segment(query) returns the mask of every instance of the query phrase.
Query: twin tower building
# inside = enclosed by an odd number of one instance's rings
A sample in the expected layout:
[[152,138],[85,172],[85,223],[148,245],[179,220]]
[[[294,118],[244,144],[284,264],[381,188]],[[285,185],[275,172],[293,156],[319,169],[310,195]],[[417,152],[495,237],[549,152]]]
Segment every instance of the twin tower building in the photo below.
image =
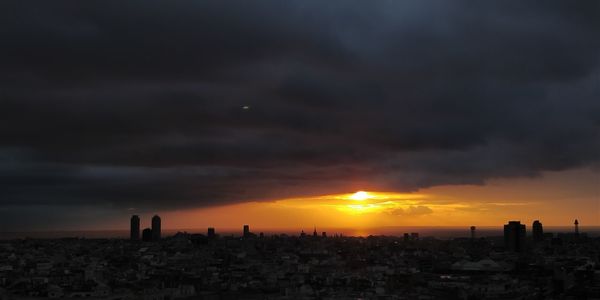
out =
[[[151,228],[145,228],[142,232],[142,241],[157,241],[161,239],[161,219],[158,215],[154,215],[152,219],[151,224]],[[139,241],[140,237],[140,219],[138,215],[132,215],[130,223],[130,241]]]

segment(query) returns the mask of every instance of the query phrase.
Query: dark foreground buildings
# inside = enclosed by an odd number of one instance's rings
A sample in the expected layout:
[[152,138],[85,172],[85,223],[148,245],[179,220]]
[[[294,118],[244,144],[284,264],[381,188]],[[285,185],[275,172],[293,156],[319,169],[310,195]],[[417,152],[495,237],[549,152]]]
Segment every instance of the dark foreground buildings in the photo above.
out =
[[0,299],[86,298],[91,299],[157,299],[376,299],[598,299],[600,295],[600,238],[589,238],[583,233],[577,235],[572,231],[556,235],[546,232],[544,241],[521,248],[525,230],[522,223],[515,221],[506,225],[507,249],[503,246],[502,236],[478,236],[472,239],[466,226],[463,238],[441,240],[430,237],[406,234],[407,238],[391,236],[346,237],[336,234],[330,236],[310,234],[298,235],[254,235],[249,230],[233,235],[217,236],[212,230],[199,234],[178,233],[173,236],[162,237],[160,242],[153,242],[152,228],[143,229],[142,238],[149,243],[132,243],[122,239],[64,239],[44,240],[26,239],[0,242]]
[[[466,227],[465,237],[443,240],[406,233],[404,237],[386,236],[353,237],[318,235],[315,227],[312,234],[288,235],[255,235],[245,225],[242,234],[219,237],[211,226],[204,235],[181,232],[155,243],[155,229],[160,230],[160,218],[155,218],[152,227],[143,229],[142,238],[146,243],[134,243],[117,239],[79,239],[75,238],[46,240],[25,239],[0,242],[0,299],[88,298],[97,299],[360,299],[600,299],[600,238],[590,238],[578,230],[556,234],[545,232],[541,241],[536,242],[525,236],[525,226],[518,221],[510,221],[504,228],[504,244],[501,236],[475,236],[473,225],[470,238]],[[541,222],[534,222],[532,227],[537,240]],[[132,217],[132,224],[136,225],[139,218]]]

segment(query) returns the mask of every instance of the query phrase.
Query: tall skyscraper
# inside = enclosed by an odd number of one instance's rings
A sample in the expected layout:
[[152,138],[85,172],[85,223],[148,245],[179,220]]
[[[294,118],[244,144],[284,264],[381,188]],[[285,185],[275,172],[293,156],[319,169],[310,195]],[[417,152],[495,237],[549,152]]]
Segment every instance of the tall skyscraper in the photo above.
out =
[[161,239],[161,219],[158,215],[154,215],[156,216],[153,216],[151,224],[152,228],[152,240],[157,241]]
[[207,231],[207,236],[210,240],[211,239],[215,238],[216,234],[215,233],[215,228],[211,227],[209,227]]
[[538,220],[535,220],[532,225],[532,237],[534,242],[538,243],[544,240],[544,236],[542,223]]
[[133,241],[138,241],[140,237],[140,219],[138,215],[132,215],[130,222],[130,240]]
[[579,234],[579,223],[577,219],[576,218],[574,222],[575,230],[575,235],[578,236]]
[[509,221],[509,223],[504,226],[504,237],[505,247],[507,251],[516,252],[521,252],[525,251],[526,226],[518,221]]
[[476,235],[476,226],[471,226],[470,229],[471,238],[472,240],[475,239]]
[[243,228],[243,237],[247,238],[251,236],[250,235],[249,225],[244,225]]

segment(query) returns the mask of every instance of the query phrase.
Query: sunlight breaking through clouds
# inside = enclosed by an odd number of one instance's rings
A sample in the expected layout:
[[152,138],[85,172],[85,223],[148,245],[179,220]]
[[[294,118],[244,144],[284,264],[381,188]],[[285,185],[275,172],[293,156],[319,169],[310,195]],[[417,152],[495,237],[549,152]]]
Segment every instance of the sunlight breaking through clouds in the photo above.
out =
[[383,213],[393,215],[398,215],[400,211],[404,214],[413,215],[422,214],[427,211],[429,213],[433,211],[429,206],[427,195],[404,193],[359,191],[355,193],[340,194],[301,198],[286,199],[275,201],[281,205],[301,208],[312,207],[333,208],[338,211],[352,215]]

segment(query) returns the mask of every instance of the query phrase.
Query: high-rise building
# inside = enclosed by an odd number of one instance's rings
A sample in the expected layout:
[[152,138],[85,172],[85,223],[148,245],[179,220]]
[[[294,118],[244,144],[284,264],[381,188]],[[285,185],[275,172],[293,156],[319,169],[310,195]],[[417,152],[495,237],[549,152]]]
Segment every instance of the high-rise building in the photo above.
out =
[[130,220],[130,240],[133,241],[138,241],[140,237],[140,220],[139,216],[133,214]]
[[152,233],[153,233],[151,228],[145,228],[142,232],[142,239],[144,242],[148,242],[152,241]]
[[577,219],[576,218],[574,222],[575,230],[575,235],[578,236],[579,234],[579,223]]
[[215,228],[211,227],[209,227],[207,231],[207,237],[210,239],[214,239],[216,236],[215,232]]
[[161,219],[158,215],[154,215],[156,216],[153,216],[151,224],[152,228],[152,240],[157,241],[161,239]]
[[532,225],[532,238],[535,243],[538,243],[543,241],[544,240],[544,236],[542,223],[538,220],[535,220]]
[[247,238],[251,236],[250,235],[249,225],[243,225],[243,237]]
[[316,226],[315,225],[313,233],[313,237],[318,237],[318,234],[316,230]]
[[525,251],[526,226],[518,221],[509,221],[509,223],[504,226],[504,239],[505,247],[507,251],[516,252],[521,252]]
[[411,241],[412,240],[416,241],[419,240],[419,233],[414,232],[410,234]]
[[472,226],[471,225],[470,230],[471,239],[474,240],[476,236],[476,226]]

